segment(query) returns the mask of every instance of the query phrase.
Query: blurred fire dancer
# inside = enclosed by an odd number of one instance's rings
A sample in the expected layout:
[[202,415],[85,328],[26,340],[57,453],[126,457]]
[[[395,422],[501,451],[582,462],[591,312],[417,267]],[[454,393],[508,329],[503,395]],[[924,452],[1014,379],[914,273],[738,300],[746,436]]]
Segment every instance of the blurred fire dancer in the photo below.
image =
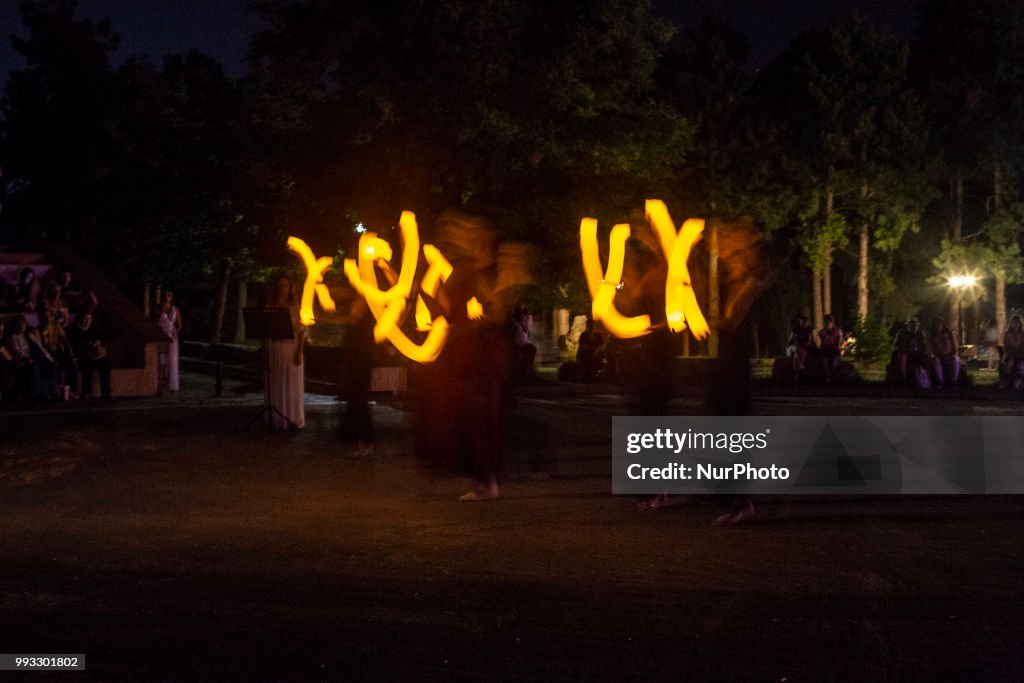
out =
[[507,323],[518,287],[528,281],[525,249],[512,245],[498,245],[496,232],[488,222],[480,217],[450,210],[441,214],[437,220],[439,247],[454,268],[437,293],[436,304],[450,325],[448,339],[437,361],[421,369],[417,447],[418,455],[436,464],[453,461],[474,477],[474,488],[460,497],[461,501],[483,501],[498,498],[502,459],[501,432],[505,387],[513,354],[512,341],[507,333]]
[[[709,415],[747,415],[752,407],[751,392],[750,340],[752,336],[747,320],[750,309],[768,283],[768,271],[760,256],[757,233],[752,223],[742,221],[717,225],[719,284],[721,308],[718,318],[708,321],[719,337],[719,348],[705,392],[705,412]],[[675,337],[663,329],[666,265],[641,256],[641,266],[634,271],[640,276],[640,288],[630,297],[628,286],[624,288],[620,307],[626,313],[635,314],[641,310],[650,314],[655,331],[649,372],[643,373],[648,383],[642,408],[663,410],[671,397],[670,372],[665,368],[674,353]],[[735,497],[732,511],[716,519],[715,524],[736,524],[754,516],[754,505],[748,496]],[[706,259],[691,258],[689,269],[699,299],[706,298],[709,282]],[[656,254],[653,231],[640,229],[637,236]],[[656,509],[665,503],[663,495],[641,505],[641,509]]]

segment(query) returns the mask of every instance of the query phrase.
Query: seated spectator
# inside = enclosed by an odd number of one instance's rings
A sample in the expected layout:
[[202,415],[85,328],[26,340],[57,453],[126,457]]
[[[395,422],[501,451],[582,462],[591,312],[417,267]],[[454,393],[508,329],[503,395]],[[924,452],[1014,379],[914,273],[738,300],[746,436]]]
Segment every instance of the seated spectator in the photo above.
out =
[[798,383],[801,373],[806,367],[807,360],[816,350],[813,335],[813,329],[810,324],[807,316],[801,315],[794,326],[787,344],[787,356],[792,358],[794,384]]
[[1004,336],[1003,343],[1003,376],[1008,385],[1018,391],[1024,389],[1024,327],[1020,315],[1015,315],[1011,317],[1008,329]]
[[93,373],[98,372],[100,380],[102,398],[110,398],[110,365],[106,350],[102,343],[102,337],[91,306],[87,306],[78,316],[75,323],[69,329],[72,347],[77,358],[81,374],[81,393],[83,397],[90,397],[92,393]]
[[10,321],[7,327],[4,347],[10,360],[11,383],[15,400],[29,400],[32,395],[32,363],[31,348],[27,333],[28,327],[27,321],[23,315],[15,315]]
[[818,351],[821,361],[826,384],[831,384],[833,374],[840,364],[841,348],[843,337],[842,331],[836,324],[832,315],[824,315],[825,326],[819,333],[820,346]]
[[601,332],[597,330],[594,320],[587,320],[584,330],[579,337],[576,360],[577,364],[577,380],[583,382],[592,382],[601,378],[604,368],[607,339]]
[[994,319],[989,319],[982,323],[981,328],[986,355],[986,368],[989,370],[998,370],[1000,353],[999,350],[999,330],[997,321]]
[[27,267],[20,271],[14,293],[13,298],[14,307],[18,310],[25,311],[35,311],[38,303],[39,298],[40,286],[34,272],[31,268]]
[[958,345],[957,340],[943,319],[937,318],[933,323],[931,338],[931,346],[934,359],[934,372],[938,386],[952,388],[956,386],[960,371],[960,363],[958,355]]
[[5,346],[13,375],[13,390],[16,400],[47,400],[56,396],[52,361],[33,332],[29,328],[24,315],[17,315],[11,319]]
[[894,353],[899,370],[901,379],[906,382],[911,381],[919,385],[923,384],[919,370],[928,368],[925,338],[916,317],[911,317],[904,328],[898,331],[893,343]]
[[532,332],[532,316],[526,306],[520,305],[514,309],[512,316],[513,335],[515,354],[514,358],[515,364],[513,376],[517,378],[528,378],[534,376],[534,363],[537,351],[536,346],[531,343],[530,339]]

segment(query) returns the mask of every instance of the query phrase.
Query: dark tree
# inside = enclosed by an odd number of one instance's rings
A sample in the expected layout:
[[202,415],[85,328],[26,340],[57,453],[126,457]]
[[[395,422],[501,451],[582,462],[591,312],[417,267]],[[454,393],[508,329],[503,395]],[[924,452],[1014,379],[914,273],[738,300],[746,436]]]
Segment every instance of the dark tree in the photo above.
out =
[[11,38],[15,49],[25,58],[28,67],[11,72],[1,104],[3,146],[0,154],[8,180],[15,189],[5,207],[2,224],[4,237],[17,245],[55,239],[88,246],[98,242],[101,211],[97,189],[111,172],[108,92],[111,75],[107,56],[119,45],[108,21],[94,22],[75,18],[76,0],[41,0],[21,3],[20,9],[29,36],[25,39]]

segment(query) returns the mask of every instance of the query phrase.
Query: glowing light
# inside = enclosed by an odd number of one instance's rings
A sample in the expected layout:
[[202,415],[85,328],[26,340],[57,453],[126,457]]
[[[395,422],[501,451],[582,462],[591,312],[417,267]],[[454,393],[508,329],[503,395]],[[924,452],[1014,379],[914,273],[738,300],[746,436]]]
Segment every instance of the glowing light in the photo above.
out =
[[706,338],[710,330],[698,304],[687,267],[687,261],[693,246],[701,237],[705,224],[703,219],[687,219],[677,234],[666,206],[660,200],[647,200],[645,208],[648,219],[656,229],[669,266],[665,292],[667,322],[672,332],[680,332],[686,328],[688,323],[692,334],[698,339]]
[[431,315],[422,296],[418,296],[417,299],[415,313],[416,328],[420,331],[428,331],[432,328],[433,320]]
[[[663,257],[668,265],[665,289],[665,307],[668,326],[674,332],[679,332],[689,327],[693,335],[701,340],[711,331],[697,301],[687,266],[687,261],[693,247],[701,237],[705,222],[700,219],[688,219],[677,232],[664,203],[659,200],[648,200],[645,204],[646,215],[657,236]],[[629,225],[620,224],[613,227],[610,236],[609,262],[607,270],[602,274],[597,241],[597,220],[585,217],[580,224],[580,242],[584,273],[592,300],[593,319],[602,321],[611,334],[621,338],[630,338],[644,335],[650,332],[650,316],[624,317],[614,305],[614,296],[623,286],[621,279],[625,254],[625,244],[630,235]]]
[[[426,339],[418,345],[411,341],[398,326],[407,308],[417,265],[420,248],[418,229],[414,213],[406,211],[401,214],[402,261],[397,280],[389,289],[382,291],[378,285],[377,263],[389,264],[392,256],[391,246],[368,230],[361,235],[357,260],[345,259],[344,271],[353,287],[366,299],[369,308],[375,319],[374,338],[378,343],[388,339],[400,353],[417,362],[428,363],[436,359],[442,349],[448,333],[448,321],[442,316],[432,318],[422,297],[417,297],[415,312],[417,328],[428,332]],[[452,273],[452,266],[433,245],[423,245],[423,252],[430,266],[420,287],[430,296],[436,295],[438,287]]]
[[949,286],[955,289],[965,289],[973,286],[977,284],[977,278],[973,275],[960,275],[950,277],[948,281]]
[[650,317],[646,315],[630,317],[622,315],[615,306],[614,297],[620,282],[624,261],[626,241],[630,234],[629,226],[624,224],[615,225],[611,232],[609,262],[607,269],[603,274],[598,250],[596,218],[583,218],[580,227],[580,243],[584,273],[592,301],[592,313],[594,320],[599,320],[614,335],[621,338],[633,338],[647,334],[650,330]]
[[333,257],[321,257],[317,259],[307,244],[302,240],[296,237],[289,237],[287,241],[288,248],[302,260],[306,268],[307,273],[300,303],[300,320],[304,326],[310,326],[316,323],[313,311],[313,301],[315,296],[322,308],[328,312],[335,312],[335,304],[323,280],[323,274],[333,263]]
[[484,317],[483,305],[474,296],[466,303],[467,315],[470,320],[478,320]]
[[452,273],[453,267],[438,249],[432,245],[426,244],[423,248],[424,255],[429,265],[428,269],[421,282],[421,289],[432,297],[436,296],[440,282],[446,280]]

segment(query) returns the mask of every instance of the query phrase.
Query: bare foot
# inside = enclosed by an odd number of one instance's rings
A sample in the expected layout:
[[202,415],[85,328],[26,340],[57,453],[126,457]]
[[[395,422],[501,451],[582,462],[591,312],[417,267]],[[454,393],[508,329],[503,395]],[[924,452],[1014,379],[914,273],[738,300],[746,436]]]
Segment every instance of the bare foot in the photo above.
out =
[[479,484],[474,490],[460,496],[459,500],[463,502],[477,502],[497,499],[499,496],[499,488],[497,482],[492,482],[488,484]]
[[667,502],[668,498],[667,494],[659,494],[652,499],[637,504],[637,510],[640,512],[654,511],[664,506]]
[[752,503],[748,502],[746,504],[730,513],[722,515],[714,520],[713,525],[718,526],[723,526],[736,525],[755,516],[755,509]]

